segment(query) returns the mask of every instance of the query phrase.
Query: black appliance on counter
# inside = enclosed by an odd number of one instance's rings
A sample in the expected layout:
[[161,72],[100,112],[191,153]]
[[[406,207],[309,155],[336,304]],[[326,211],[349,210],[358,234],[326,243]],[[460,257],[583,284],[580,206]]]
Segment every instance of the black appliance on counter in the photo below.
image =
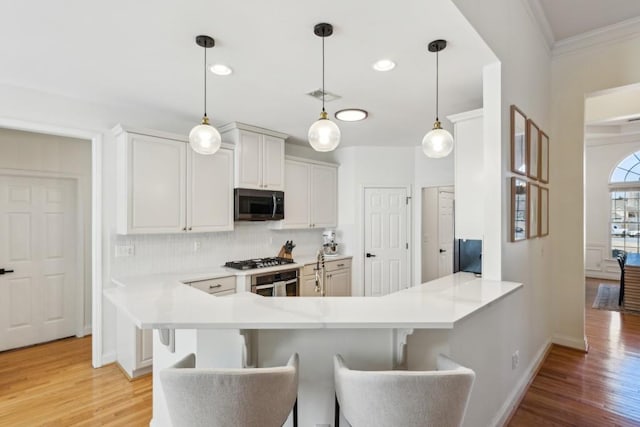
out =
[[236,188],[234,191],[234,221],[256,221],[279,220],[284,219],[284,192],[280,191],[259,190],[251,189]]
[[288,258],[276,257],[272,257],[268,258],[261,258],[238,261],[230,261],[225,263],[225,267],[234,268],[234,269],[243,270],[262,268],[270,267],[289,264],[294,263],[293,259]]

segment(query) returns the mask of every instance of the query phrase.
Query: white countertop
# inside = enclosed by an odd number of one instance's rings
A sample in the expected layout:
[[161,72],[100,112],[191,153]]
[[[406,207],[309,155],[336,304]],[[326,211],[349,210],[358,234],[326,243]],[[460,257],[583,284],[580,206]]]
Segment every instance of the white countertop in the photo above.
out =
[[456,322],[485,307],[522,287],[521,283],[494,281],[477,278],[469,273],[458,273],[383,297],[263,297],[246,292],[224,297],[216,297],[182,284],[181,281],[212,278],[211,274],[223,274],[217,278],[237,274],[233,269],[216,271],[181,274],[169,274],[114,280],[119,286],[105,290],[104,294],[118,309],[131,318],[135,325],[143,329],[197,329],[218,328],[241,329],[306,329],[341,328],[452,328]]

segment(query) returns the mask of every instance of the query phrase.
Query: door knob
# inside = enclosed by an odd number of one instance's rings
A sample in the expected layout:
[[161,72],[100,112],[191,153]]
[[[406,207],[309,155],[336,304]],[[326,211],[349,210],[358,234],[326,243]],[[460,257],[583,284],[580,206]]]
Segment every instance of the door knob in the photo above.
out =
[[375,254],[367,253],[366,252],[366,256],[367,258],[376,257],[376,256]]
[[8,273],[12,273],[15,271],[13,270],[7,270],[9,269],[5,270],[4,268],[0,268],[0,275],[3,275]]
[[439,252],[442,253],[446,252],[447,251],[443,249],[439,249]]

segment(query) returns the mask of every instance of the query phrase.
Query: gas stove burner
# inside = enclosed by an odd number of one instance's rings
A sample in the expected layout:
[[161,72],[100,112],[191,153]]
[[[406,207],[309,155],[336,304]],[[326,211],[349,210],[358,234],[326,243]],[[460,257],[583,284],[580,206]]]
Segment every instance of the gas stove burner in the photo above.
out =
[[265,258],[254,259],[239,261],[231,261],[225,263],[225,267],[233,268],[235,269],[244,270],[262,268],[271,267],[281,265],[289,264],[294,262],[293,259],[275,257]]

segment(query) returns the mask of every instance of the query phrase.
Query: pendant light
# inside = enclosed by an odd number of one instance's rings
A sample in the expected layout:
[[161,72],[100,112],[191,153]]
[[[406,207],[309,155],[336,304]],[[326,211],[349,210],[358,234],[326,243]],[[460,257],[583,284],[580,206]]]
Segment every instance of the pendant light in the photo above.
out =
[[308,133],[308,140],[313,149],[320,152],[324,152],[333,151],[339,144],[341,135],[340,130],[336,124],[327,118],[327,114],[325,110],[325,55],[324,42],[325,38],[332,35],[333,31],[332,25],[327,23],[320,23],[314,26],[314,34],[322,38],[322,111],[319,119],[310,126]]
[[438,53],[446,48],[447,44],[445,40],[435,40],[428,44],[428,51],[436,53],[436,120],[433,129],[426,134],[422,141],[422,148],[425,155],[432,158],[440,158],[445,157],[450,154],[453,149],[453,137],[447,130],[442,129],[438,114],[438,96],[439,72]]
[[189,135],[189,142],[192,149],[200,154],[209,155],[217,152],[221,145],[221,136],[217,129],[210,124],[206,111],[207,103],[206,99],[207,93],[206,89],[207,75],[207,64],[206,57],[207,49],[213,47],[215,43],[214,39],[206,35],[200,35],[196,37],[196,44],[204,48],[204,115],[201,123],[193,128]]

